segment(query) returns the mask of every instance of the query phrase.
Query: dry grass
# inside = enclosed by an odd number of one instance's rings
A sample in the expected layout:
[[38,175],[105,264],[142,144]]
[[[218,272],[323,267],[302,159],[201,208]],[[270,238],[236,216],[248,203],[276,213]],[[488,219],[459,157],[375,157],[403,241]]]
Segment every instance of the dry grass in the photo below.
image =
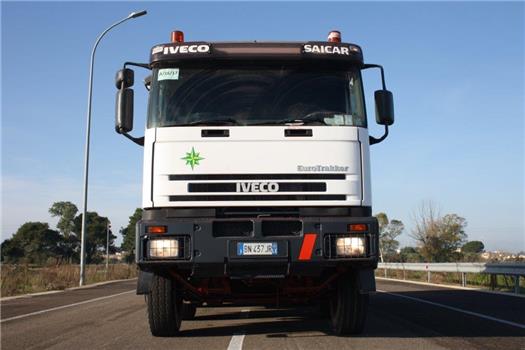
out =
[[[61,290],[67,288],[78,286],[79,280],[79,265],[62,265],[46,267],[35,267],[24,265],[1,265],[1,297],[54,290]],[[137,269],[135,265],[121,264],[110,264],[107,272],[104,265],[86,265],[86,284],[89,284],[111,280],[133,278],[137,276]]]

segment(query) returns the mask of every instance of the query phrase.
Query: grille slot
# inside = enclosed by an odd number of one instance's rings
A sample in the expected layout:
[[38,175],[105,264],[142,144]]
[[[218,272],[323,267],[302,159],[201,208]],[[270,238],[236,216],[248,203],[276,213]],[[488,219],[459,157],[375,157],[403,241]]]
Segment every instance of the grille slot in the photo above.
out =
[[[278,192],[326,192],[326,183],[322,182],[303,182],[305,183],[277,182]],[[188,193],[232,192],[238,192],[238,187],[236,183],[188,183]]]
[[169,196],[169,201],[245,201],[333,201],[342,201],[346,200],[346,195],[199,195],[193,196],[177,195],[175,196]]
[[213,221],[213,237],[247,237],[253,235],[253,221]]
[[169,175],[169,181],[188,181],[211,180],[342,180],[346,179],[346,174],[323,173],[309,174],[296,173],[294,174],[198,174],[200,175],[184,174],[177,175],[175,174]]
[[303,229],[302,222],[298,220],[265,220],[261,222],[261,230],[263,236],[297,236],[301,235]]

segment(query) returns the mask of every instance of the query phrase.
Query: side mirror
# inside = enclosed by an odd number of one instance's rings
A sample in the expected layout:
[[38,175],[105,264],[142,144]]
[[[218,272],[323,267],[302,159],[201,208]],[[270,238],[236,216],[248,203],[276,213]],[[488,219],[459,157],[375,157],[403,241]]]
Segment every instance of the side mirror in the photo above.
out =
[[389,126],[394,123],[394,112],[393,95],[390,91],[386,90],[377,90],[374,94],[375,99],[376,115],[376,122],[381,125]]
[[128,68],[125,68],[118,71],[117,71],[115,79],[115,84],[117,89],[123,89],[131,87],[134,85],[134,71]]
[[121,134],[125,134],[133,130],[133,104],[134,94],[133,89],[127,88],[123,88],[125,89],[118,90],[116,96],[116,104],[115,125],[115,129],[117,133]]

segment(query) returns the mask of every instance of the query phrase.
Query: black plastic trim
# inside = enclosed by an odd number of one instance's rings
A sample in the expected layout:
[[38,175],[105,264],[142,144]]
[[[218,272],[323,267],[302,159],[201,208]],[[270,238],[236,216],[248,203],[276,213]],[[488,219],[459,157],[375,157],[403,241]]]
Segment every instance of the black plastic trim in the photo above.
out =
[[369,217],[373,214],[371,207],[338,207],[334,206],[324,207],[318,207],[314,206],[306,207],[257,207],[222,207],[202,208],[192,207],[170,208],[147,208],[143,211],[142,220],[163,220],[173,218],[236,218],[257,217],[261,216],[270,217],[326,217],[324,216],[337,217],[343,216],[352,217]]
[[313,135],[312,129],[285,129],[284,132],[284,136],[287,137],[312,137]]
[[230,135],[230,133],[228,129],[202,129],[201,132],[201,137],[229,137]]

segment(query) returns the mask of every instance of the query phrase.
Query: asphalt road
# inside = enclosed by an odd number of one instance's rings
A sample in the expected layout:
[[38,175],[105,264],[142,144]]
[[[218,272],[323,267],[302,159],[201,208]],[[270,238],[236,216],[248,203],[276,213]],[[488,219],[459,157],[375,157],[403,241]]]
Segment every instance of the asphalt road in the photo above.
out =
[[120,282],[102,286],[34,297],[6,300],[1,303],[1,349],[151,349],[389,349],[493,349],[518,350],[525,349],[525,298],[404,283],[378,280],[378,292],[371,297],[368,318],[364,334],[354,337],[336,337],[330,332],[327,321],[320,319],[317,310],[312,308],[282,309],[269,309],[262,307],[241,307],[199,308],[195,321],[183,321],[180,336],[172,338],[155,338],[149,334],[144,297],[134,294],[135,281]]

